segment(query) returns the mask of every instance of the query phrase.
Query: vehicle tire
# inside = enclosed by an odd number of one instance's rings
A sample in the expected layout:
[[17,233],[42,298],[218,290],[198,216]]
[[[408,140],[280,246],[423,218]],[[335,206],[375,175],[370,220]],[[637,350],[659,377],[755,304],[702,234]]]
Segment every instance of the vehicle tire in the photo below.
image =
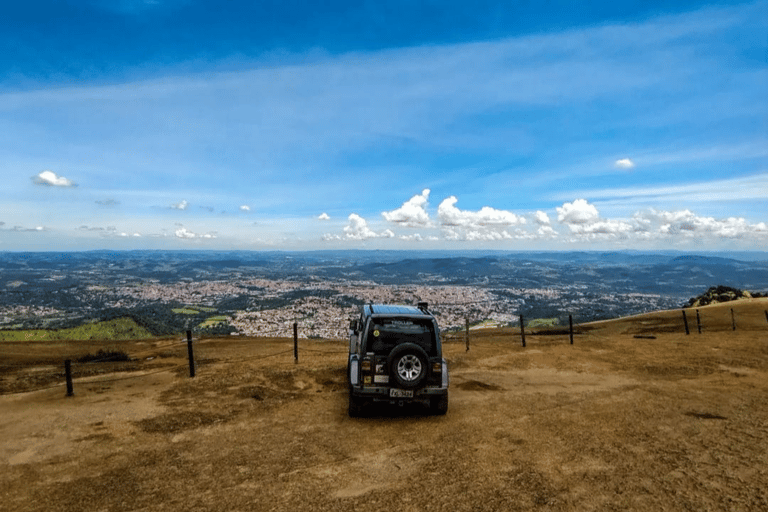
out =
[[423,348],[418,345],[411,343],[404,343],[394,348],[388,357],[388,365],[393,384],[404,389],[415,389],[425,382],[429,372],[429,360],[427,355]]
[[441,396],[432,398],[430,401],[430,407],[432,414],[437,415],[446,415],[448,408],[448,394]]
[[365,408],[365,401],[359,397],[355,397],[350,390],[349,398],[349,402],[348,413],[350,417],[355,418],[364,416]]

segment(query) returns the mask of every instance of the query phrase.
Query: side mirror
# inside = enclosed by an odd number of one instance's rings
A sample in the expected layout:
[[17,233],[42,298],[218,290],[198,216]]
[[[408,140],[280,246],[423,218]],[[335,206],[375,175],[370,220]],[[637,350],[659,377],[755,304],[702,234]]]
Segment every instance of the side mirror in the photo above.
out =
[[355,332],[359,330],[358,327],[358,320],[356,319],[352,320],[350,320],[350,330],[355,331]]

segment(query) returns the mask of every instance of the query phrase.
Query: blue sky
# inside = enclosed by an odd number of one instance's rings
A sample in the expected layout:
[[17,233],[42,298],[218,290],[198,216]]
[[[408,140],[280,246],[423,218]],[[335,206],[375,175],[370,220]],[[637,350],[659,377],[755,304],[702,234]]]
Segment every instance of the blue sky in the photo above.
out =
[[0,251],[115,249],[472,249],[547,250],[598,249],[764,250],[768,245],[768,2],[600,2],[392,1],[348,2],[147,0],[31,1],[4,6],[0,32]]

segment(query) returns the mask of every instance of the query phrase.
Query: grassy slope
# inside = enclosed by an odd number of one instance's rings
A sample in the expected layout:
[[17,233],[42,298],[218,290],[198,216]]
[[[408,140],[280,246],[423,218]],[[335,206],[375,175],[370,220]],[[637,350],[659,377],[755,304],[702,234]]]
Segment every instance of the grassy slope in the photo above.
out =
[[34,330],[0,331],[0,341],[29,341],[52,340],[91,340],[144,339],[154,337],[151,333],[136,323],[132,318],[119,318],[108,321],[93,323],[67,329],[55,330],[48,330],[38,329]]

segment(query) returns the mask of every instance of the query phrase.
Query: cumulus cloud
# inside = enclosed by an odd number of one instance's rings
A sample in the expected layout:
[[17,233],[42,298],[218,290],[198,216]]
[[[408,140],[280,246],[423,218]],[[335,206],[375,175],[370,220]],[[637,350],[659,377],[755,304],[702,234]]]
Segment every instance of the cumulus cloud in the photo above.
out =
[[183,227],[176,230],[175,231],[175,236],[179,238],[184,238],[188,239],[195,238],[196,234],[194,232],[188,231],[185,227],[184,229]]
[[428,198],[430,193],[430,189],[424,189],[421,194],[414,196],[399,208],[388,212],[381,212],[384,219],[402,226],[409,227],[425,227],[430,225],[430,220],[425,208],[428,203]]
[[501,210],[486,206],[477,211],[461,210],[455,206],[458,200],[455,196],[450,196],[442,201],[438,207],[438,214],[443,235],[447,240],[476,241],[485,241],[490,242],[495,241],[523,239],[530,238],[531,234],[519,228],[510,232],[511,227],[527,223],[525,218],[505,210]]
[[669,211],[662,211],[651,209],[644,212],[635,213],[634,220],[646,230],[664,236],[679,236],[684,238],[705,237],[711,237],[729,239],[736,239],[748,236],[768,236],[768,226],[763,222],[751,224],[744,218],[734,217],[719,219],[712,217],[700,216],[689,210]]
[[524,218],[508,211],[503,210],[499,210],[486,206],[478,211],[459,210],[455,205],[458,200],[455,196],[450,196],[442,201],[438,207],[438,215],[442,226],[463,227],[471,228],[520,225],[526,222]]
[[534,217],[535,222],[541,226],[549,226],[551,223],[550,219],[547,213],[542,211],[539,211],[535,212]]
[[173,209],[180,210],[186,210],[188,207],[188,203],[186,200],[182,200],[181,202],[171,205],[172,210]]
[[584,199],[577,199],[571,203],[564,203],[561,207],[557,207],[558,217],[559,222],[571,225],[576,224],[589,224],[595,222],[599,219],[599,213],[596,207],[590,204]]
[[325,221],[330,220],[330,216],[327,213],[323,212],[317,218],[320,220]]
[[240,208],[241,211],[246,212],[250,212],[251,210],[250,206],[246,205],[241,205]]
[[622,158],[624,159],[619,159],[614,162],[614,167],[618,169],[630,169],[635,167],[634,163],[631,159],[627,158]]
[[538,228],[537,233],[540,238],[557,238],[558,234],[551,226],[547,225],[543,225]]
[[368,227],[367,221],[359,215],[353,213],[348,216],[348,225],[344,227],[345,238],[353,240],[364,240],[378,237],[378,235]]
[[642,230],[640,226],[616,219],[602,219],[597,208],[584,199],[578,199],[570,203],[565,203],[560,207],[556,207],[559,222],[568,226],[571,233],[585,239],[607,239],[619,237],[626,237],[629,233]]
[[44,170],[37,175],[32,177],[33,182],[38,185],[61,187],[76,187],[75,183],[65,177],[56,175],[55,173],[49,170]]
[[194,239],[198,238],[203,239],[212,239],[217,238],[216,233],[212,233],[198,234],[189,230],[184,227],[181,227],[173,232],[177,238],[188,239]]

